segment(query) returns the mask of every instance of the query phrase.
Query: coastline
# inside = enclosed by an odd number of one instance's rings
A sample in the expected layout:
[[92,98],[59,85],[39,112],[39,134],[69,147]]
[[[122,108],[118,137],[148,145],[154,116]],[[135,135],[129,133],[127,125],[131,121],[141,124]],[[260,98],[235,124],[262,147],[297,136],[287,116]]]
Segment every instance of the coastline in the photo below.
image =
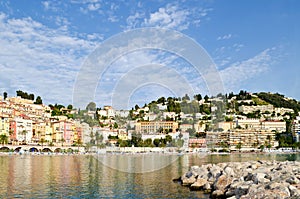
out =
[[247,155],[251,154],[255,155],[282,154],[299,154],[300,152],[300,151],[278,151],[280,150],[274,151],[257,151],[253,152],[249,151],[236,152],[238,151],[228,153],[224,152],[187,152],[165,151],[137,151],[139,152],[131,151],[101,151],[101,150],[97,152],[30,152],[26,151],[20,152],[0,152],[0,156],[13,155],[146,155],[150,154],[167,155],[179,155],[177,156],[186,155],[236,155],[240,154],[241,155]]

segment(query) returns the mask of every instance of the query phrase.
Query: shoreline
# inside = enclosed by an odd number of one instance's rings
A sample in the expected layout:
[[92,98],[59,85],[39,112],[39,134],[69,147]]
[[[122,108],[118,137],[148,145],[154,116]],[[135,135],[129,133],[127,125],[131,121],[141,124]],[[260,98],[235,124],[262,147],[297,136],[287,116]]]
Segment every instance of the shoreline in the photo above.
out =
[[31,152],[25,151],[27,152],[22,151],[24,152],[0,152],[0,156],[24,155],[41,155],[39,156],[45,155],[49,156],[58,155],[151,155],[155,154],[160,155],[176,155],[180,156],[185,155],[232,155],[239,155],[237,154],[244,155],[249,155],[247,154],[256,155],[262,155],[267,154],[265,155],[272,154],[296,154],[300,153],[299,151],[282,151],[284,152],[279,151],[275,151],[269,152],[265,151],[261,152],[233,152],[229,153],[219,152],[182,152],[156,151],[148,152],[150,151],[144,152],[121,152],[123,151],[113,152],[109,151],[105,152]]

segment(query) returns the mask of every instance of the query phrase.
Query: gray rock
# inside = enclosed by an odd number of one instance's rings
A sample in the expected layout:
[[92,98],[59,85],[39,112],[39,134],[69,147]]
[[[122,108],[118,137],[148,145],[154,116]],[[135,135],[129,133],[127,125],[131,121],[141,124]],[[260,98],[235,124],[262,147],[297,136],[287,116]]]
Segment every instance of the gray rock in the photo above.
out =
[[224,196],[224,192],[220,190],[215,190],[214,192],[213,190],[212,197],[214,199],[223,198]]
[[238,198],[242,199],[263,198],[300,198],[300,162],[293,162],[285,161],[287,162],[265,161],[250,161],[248,162],[211,164],[191,167],[190,171],[183,175],[180,178],[183,185],[190,186],[191,189],[198,190],[213,191],[210,196],[213,198]]
[[209,182],[205,183],[205,185],[203,186],[203,190],[205,190],[210,191],[212,188],[210,183]]
[[199,190],[203,189],[203,187],[207,182],[207,180],[202,178],[197,178],[196,182],[195,182],[189,187],[193,190]]
[[216,165],[214,165],[210,168],[209,173],[213,178],[218,178],[222,173],[222,168]]
[[291,196],[295,197],[300,198],[300,190],[295,187],[296,186],[290,185],[288,186]]
[[265,179],[266,174],[264,173],[256,173],[255,176],[254,174],[252,179],[255,184],[269,182],[271,181],[267,179]]
[[193,176],[189,177],[191,178],[186,178],[182,179],[182,185],[185,186],[189,186],[196,182],[196,178]]
[[244,184],[243,185],[239,187],[236,189],[235,190],[235,194],[238,198],[239,197],[243,195],[246,195],[248,192],[250,185]]
[[234,172],[233,168],[227,166],[224,170],[224,172],[227,176],[234,177],[235,176],[235,172]]
[[300,181],[297,177],[293,176],[289,177],[286,181],[287,183],[292,184],[299,184],[300,182]]
[[221,191],[225,192],[225,190],[231,183],[233,179],[232,177],[229,177],[225,175],[221,175],[215,182],[214,187],[216,190],[223,190]]

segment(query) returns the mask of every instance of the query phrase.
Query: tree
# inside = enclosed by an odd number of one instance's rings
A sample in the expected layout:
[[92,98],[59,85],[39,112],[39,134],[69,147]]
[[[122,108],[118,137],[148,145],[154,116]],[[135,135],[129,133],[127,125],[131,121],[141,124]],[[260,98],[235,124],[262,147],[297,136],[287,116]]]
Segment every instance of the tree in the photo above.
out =
[[195,131],[196,130],[192,128],[188,128],[186,131],[188,132],[190,136],[194,136]]
[[165,105],[166,100],[165,97],[162,97],[158,99],[157,102],[157,103],[161,103],[161,104]]
[[167,134],[165,138],[166,142],[167,143],[171,143],[172,141],[172,136],[168,135]]
[[114,128],[117,129],[118,127],[118,125],[115,121],[114,126]]
[[43,137],[42,139],[41,137],[40,142],[42,146],[43,149],[43,144],[45,143],[45,139]]
[[135,147],[139,147],[143,145],[143,141],[141,137],[141,134],[133,133],[132,135],[131,144],[135,146]]
[[97,143],[97,147],[99,146],[99,142],[100,144],[103,140],[103,135],[101,134],[99,134],[98,130],[95,135],[96,143]]
[[265,147],[266,146],[262,145],[258,148],[262,151],[263,151]]
[[206,94],[204,98],[205,99],[205,103],[208,103],[208,100],[209,98]]
[[189,100],[190,100],[190,96],[189,98],[188,94],[184,94],[186,95],[183,97],[182,96],[182,101]]
[[3,95],[3,99],[6,100],[7,96],[7,92],[4,92]]
[[35,100],[34,104],[43,104],[42,99],[40,96],[37,96],[36,101]]
[[3,145],[8,143],[8,136],[4,134],[1,134],[0,137],[0,143],[3,144]]
[[268,145],[269,147],[267,148],[271,148],[271,142],[272,138],[271,135],[267,135]]
[[79,147],[83,145],[81,144],[83,144],[81,139],[80,138],[76,141],[78,142],[76,143],[78,147],[78,153],[79,151]]
[[147,138],[144,142],[144,146],[147,147],[152,147],[153,146],[152,143],[152,139],[151,138]]
[[70,103],[67,107],[67,109],[72,110],[73,108],[73,107]]
[[201,94],[196,94],[195,96],[194,94],[194,99],[198,101],[202,100],[202,98]]
[[86,106],[86,110],[89,111],[96,111],[96,103],[95,102],[91,102]]
[[159,147],[160,143],[160,139],[156,138],[155,138],[153,142],[153,144],[156,146],[154,147]]
[[21,133],[22,136],[23,134],[24,138],[23,142],[26,142],[26,138],[27,132],[26,130],[23,130]]
[[65,140],[66,139],[62,138],[60,139],[61,143],[62,148],[63,147]]
[[160,127],[157,129],[157,133],[163,133],[163,129],[164,128]]
[[236,146],[236,148],[240,151],[241,151],[242,145],[242,143],[240,141]]
[[28,98],[31,100],[34,100],[34,94],[29,94]]

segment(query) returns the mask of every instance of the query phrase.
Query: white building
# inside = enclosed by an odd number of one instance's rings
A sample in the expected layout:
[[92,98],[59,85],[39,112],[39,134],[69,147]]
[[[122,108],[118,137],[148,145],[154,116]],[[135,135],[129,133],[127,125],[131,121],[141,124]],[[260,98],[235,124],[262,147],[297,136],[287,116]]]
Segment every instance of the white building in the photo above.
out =
[[15,117],[14,120],[15,135],[17,140],[20,142],[24,142],[28,143],[32,142],[33,133],[33,129],[32,120],[28,119],[25,119],[21,117]]

